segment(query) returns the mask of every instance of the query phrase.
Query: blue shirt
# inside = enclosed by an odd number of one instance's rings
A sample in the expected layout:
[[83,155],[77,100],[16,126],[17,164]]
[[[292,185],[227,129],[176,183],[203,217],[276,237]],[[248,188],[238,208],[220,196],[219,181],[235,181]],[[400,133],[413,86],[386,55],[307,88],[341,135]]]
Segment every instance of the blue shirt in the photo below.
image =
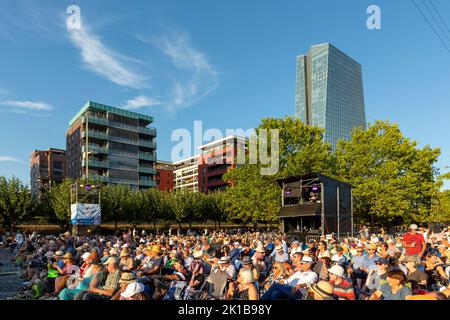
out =
[[380,289],[382,292],[385,301],[386,300],[405,300],[405,297],[412,294],[410,288],[405,286],[403,287],[394,294],[392,293],[390,285],[387,283],[381,285]]
[[358,256],[358,255],[353,256],[352,260],[351,260],[353,264],[353,269],[355,270],[363,268],[367,268],[369,265],[369,261],[367,255],[363,254],[362,256]]

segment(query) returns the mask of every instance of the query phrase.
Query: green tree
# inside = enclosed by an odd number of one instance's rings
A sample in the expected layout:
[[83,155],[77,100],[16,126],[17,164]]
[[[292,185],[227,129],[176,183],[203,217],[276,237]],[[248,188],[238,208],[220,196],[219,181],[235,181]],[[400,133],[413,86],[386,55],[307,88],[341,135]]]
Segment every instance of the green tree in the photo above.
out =
[[29,216],[31,210],[30,193],[29,189],[17,178],[13,176],[12,178],[8,179],[2,176],[0,179],[0,223],[2,227],[9,228],[16,225]]
[[336,152],[337,160],[337,177],[353,185],[354,204],[355,218],[361,222],[376,221],[385,225],[394,222],[425,222],[430,217],[432,200],[437,196],[438,188],[436,177],[437,171],[434,166],[441,151],[427,146],[419,148],[416,142],[404,137],[397,125],[386,121],[377,121],[365,130],[359,128],[354,130],[349,141],[339,141]]
[[[269,142],[271,138],[271,130],[278,130],[279,144],[279,172],[273,176],[261,175],[261,163],[244,165],[230,171],[223,178],[233,183],[227,190],[228,216],[232,219],[238,219],[245,223],[251,223],[255,224],[259,221],[271,222],[275,220],[281,204],[281,191],[275,179],[291,176],[303,175],[310,173],[321,173],[333,176],[335,171],[335,159],[330,144],[323,142],[323,129],[306,125],[297,118],[288,116],[284,118],[264,118],[257,130],[266,129]],[[273,153],[268,142],[268,144],[269,154]]]
[[49,201],[54,213],[54,217],[59,225],[65,228],[70,224],[71,212],[71,186],[73,185],[74,181],[68,178],[66,178],[63,182],[52,187],[48,192],[49,196]]
[[130,200],[132,197],[132,192],[129,186],[121,184],[111,185],[104,186],[101,190],[101,199],[102,221],[114,221],[115,227],[115,231],[117,231],[117,226],[119,221],[124,220],[134,208],[130,208]]
[[233,182],[233,186],[228,188],[226,194],[227,213],[229,219],[238,220],[245,224],[252,223],[256,228],[258,222],[271,222],[275,220],[281,204],[281,195],[279,186],[273,177],[260,175],[260,165],[245,165],[239,168],[229,171],[223,178]]

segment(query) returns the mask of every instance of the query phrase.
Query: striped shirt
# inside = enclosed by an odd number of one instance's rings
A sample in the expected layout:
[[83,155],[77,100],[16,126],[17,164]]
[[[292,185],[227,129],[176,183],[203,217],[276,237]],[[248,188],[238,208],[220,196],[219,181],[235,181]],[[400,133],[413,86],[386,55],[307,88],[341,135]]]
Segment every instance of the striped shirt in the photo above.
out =
[[334,283],[334,289],[333,293],[338,299],[351,300],[355,300],[355,296],[353,287],[352,283],[344,279],[342,279],[342,281],[338,284]]

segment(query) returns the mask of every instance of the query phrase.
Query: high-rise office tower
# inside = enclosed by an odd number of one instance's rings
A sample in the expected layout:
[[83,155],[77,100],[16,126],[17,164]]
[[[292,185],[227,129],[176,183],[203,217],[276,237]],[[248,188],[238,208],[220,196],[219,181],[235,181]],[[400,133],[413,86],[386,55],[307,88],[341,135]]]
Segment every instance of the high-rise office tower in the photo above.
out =
[[72,178],[91,178],[101,182],[112,184],[125,184],[135,189],[146,189],[150,187],[157,187],[155,178],[156,172],[156,128],[147,127],[153,122],[153,117],[89,101],[82,108],[70,122],[70,126],[66,135],[68,176]]
[[361,65],[329,43],[316,45],[311,47],[307,55],[301,55],[297,57],[296,98],[296,115],[306,124],[325,128],[325,141],[330,142],[334,150],[339,139],[350,140],[352,128],[359,127],[366,128],[366,122]]

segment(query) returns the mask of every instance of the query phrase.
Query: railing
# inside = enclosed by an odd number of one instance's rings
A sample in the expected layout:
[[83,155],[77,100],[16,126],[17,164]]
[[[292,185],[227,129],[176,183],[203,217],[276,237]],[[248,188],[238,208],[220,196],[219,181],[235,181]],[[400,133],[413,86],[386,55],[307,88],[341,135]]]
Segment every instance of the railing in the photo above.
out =
[[109,182],[112,183],[128,184],[133,185],[138,185],[139,183],[139,181],[138,180],[134,180],[122,179],[109,177]]
[[[103,153],[109,153],[109,151],[108,147],[102,147],[98,145],[89,144],[87,149],[88,149],[89,152],[94,151],[92,152]],[[82,152],[85,152],[86,147],[84,144],[82,147]]]
[[129,144],[138,145],[138,140],[133,140],[121,137],[109,135],[109,140],[117,142]]
[[154,149],[156,149],[156,142],[153,142],[149,140],[141,140],[143,139],[139,140],[139,145],[142,146]]
[[140,166],[139,168],[139,172],[154,174],[156,174],[156,170],[154,168],[150,167]]
[[139,159],[152,161],[156,161],[156,156],[153,154],[143,152],[139,152]]
[[[102,161],[93,159],[89,159],[88,162],[89,167],[95,167],[108,168],[109,166],[109,165],[108,161]],[[86,161],[87,160],[83,159],[82,164],[82,166],[86,166]]]
[[128,166],[117,164],[111,164],[110,167],[110,169],[123,170],[138,172],[138,167],[134,167]]
[[96,175],[90,175],[88,176],[96,181],[105,182],[107,182],[105,183],[109,182],[109,178],[108,176]]
[[156,130],[155,128],[139,127],[138,131],[140,132],[138,133],[147,134],[155,137],[156,135]]
[[139,185],[144,186],[155,187],[156,185],[156,181],[154,180],[139,180]]
[[[108,140],[108,135],[107,133],[102,131],[88,130],[88,134],[87,134],[89,138],[96,138],[101,139]],[[82,131],[81,136],[83,138],[87,137],[86,136],[86,131]]]

